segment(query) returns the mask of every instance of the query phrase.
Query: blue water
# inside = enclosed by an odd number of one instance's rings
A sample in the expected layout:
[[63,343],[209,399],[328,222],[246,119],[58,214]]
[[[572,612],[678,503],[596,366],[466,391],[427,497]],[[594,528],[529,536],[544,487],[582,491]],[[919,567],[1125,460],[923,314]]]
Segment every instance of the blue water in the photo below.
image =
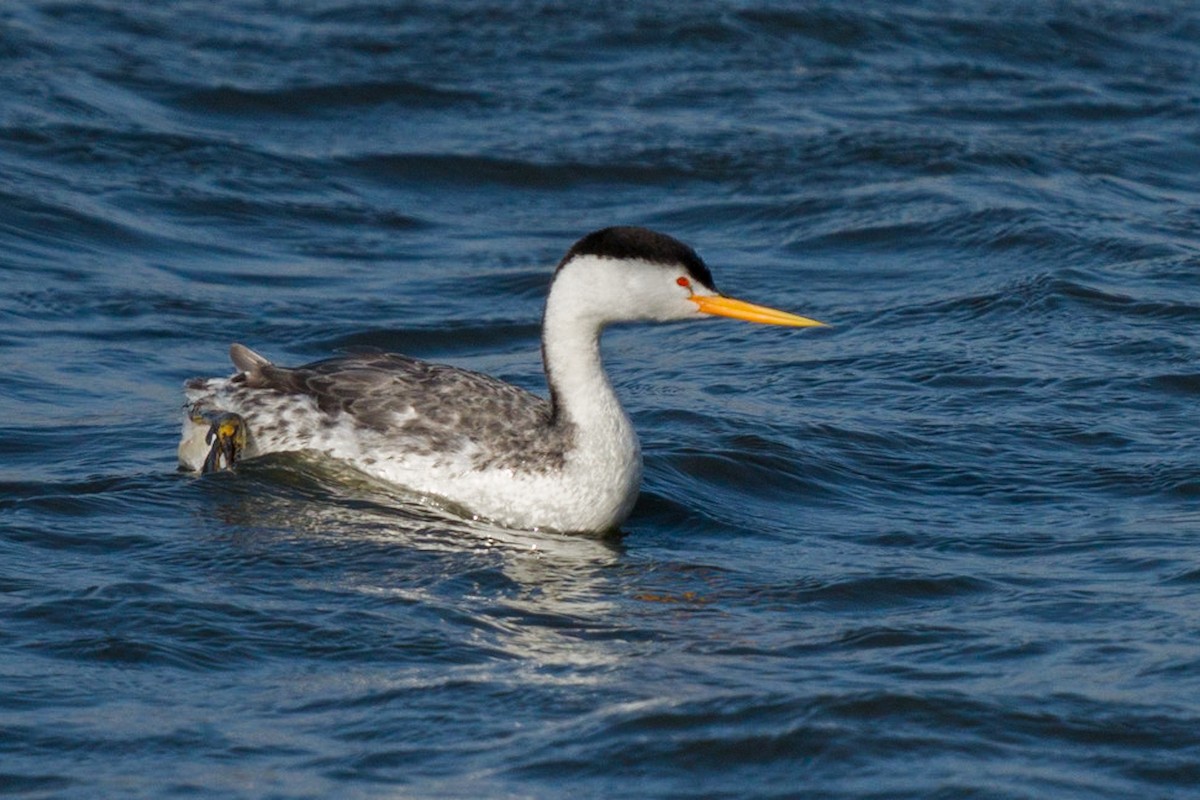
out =
[[[8,0],[0,9],[0,791],[25,797],[1196,798],[1200,779],[1200,14],[1194,3],[724,2],[598,4],[493,2]],[[320,461],[279,457],[201,480],[175,471],[182,380],[228,373],[227,344],[239,340],[286,364],[367,345],[455,363],[541,390],[537,319],[552,266],[580,234],[613,223],[653,226],[695,245],[725,291],[831,322],[829,330],[765,329],[733,322],[614,329],[604,339],[609,370],[641,434],[647,470],[641,499],[618,539],[509,532],[448,518]]]

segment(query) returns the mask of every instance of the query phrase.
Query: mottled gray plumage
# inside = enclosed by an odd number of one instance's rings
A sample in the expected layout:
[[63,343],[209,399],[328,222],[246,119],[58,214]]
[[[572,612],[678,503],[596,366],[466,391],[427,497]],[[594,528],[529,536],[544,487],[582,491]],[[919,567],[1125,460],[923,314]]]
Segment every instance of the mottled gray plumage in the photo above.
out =
[[323,360],[293,368],[277,366],[238,344],[231,349],[231,357],[241,373],[230,379],[234,392],[243,387],[246,406],[271,403],[271,396],[310,396],[330,421],[346,414],[360,427],[404,443],[407,452],[426,454],[473,452],[472,463],[476,469],[501,468],[532,471],[561,468],[571,441],[572,425],[555,417],[550,402],[518,387],[480,373],[391,353],[349,355]]

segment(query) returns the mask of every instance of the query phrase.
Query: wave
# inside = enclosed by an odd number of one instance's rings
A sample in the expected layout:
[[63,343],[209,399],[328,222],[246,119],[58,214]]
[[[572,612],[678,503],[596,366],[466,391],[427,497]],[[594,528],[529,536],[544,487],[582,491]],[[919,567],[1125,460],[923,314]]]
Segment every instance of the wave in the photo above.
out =
[[349,112],[393,105],[403,108],[458,110],[464,113],[485,113],[491,102],[484,93],[443,88],[432,85],[409,81],[382,81],[341,84],[325,84],[271,88],[247,88],[228,86],[181,91],[171,103],[187,112],[239,116],[292,116],[302,118],[327,112]]

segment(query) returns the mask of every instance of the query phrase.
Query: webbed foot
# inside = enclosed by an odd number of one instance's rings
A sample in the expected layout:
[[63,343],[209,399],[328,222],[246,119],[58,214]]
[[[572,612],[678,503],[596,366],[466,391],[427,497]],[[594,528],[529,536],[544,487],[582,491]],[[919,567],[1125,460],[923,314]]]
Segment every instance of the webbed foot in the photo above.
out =
[[233,469],[240,460],[247,446],[247,427],[245,421],[240,415],[230,412],[224,412],[217,414],[193,416],[194,421],[201,424],[208,422],[210,426],[204,441],[212,446],[200,470],[204,474]]

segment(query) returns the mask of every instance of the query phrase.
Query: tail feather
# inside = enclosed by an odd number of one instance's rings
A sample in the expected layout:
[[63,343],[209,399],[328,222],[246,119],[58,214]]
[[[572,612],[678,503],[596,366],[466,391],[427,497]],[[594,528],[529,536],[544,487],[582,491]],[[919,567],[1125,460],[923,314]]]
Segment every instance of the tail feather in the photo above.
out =
[[230,348],[229,354],[234,367],[246,375],[248,379],[252,382],[261,377],[263,368],[271,366],[271,362],[261,355],[238,343],[233,343]]

